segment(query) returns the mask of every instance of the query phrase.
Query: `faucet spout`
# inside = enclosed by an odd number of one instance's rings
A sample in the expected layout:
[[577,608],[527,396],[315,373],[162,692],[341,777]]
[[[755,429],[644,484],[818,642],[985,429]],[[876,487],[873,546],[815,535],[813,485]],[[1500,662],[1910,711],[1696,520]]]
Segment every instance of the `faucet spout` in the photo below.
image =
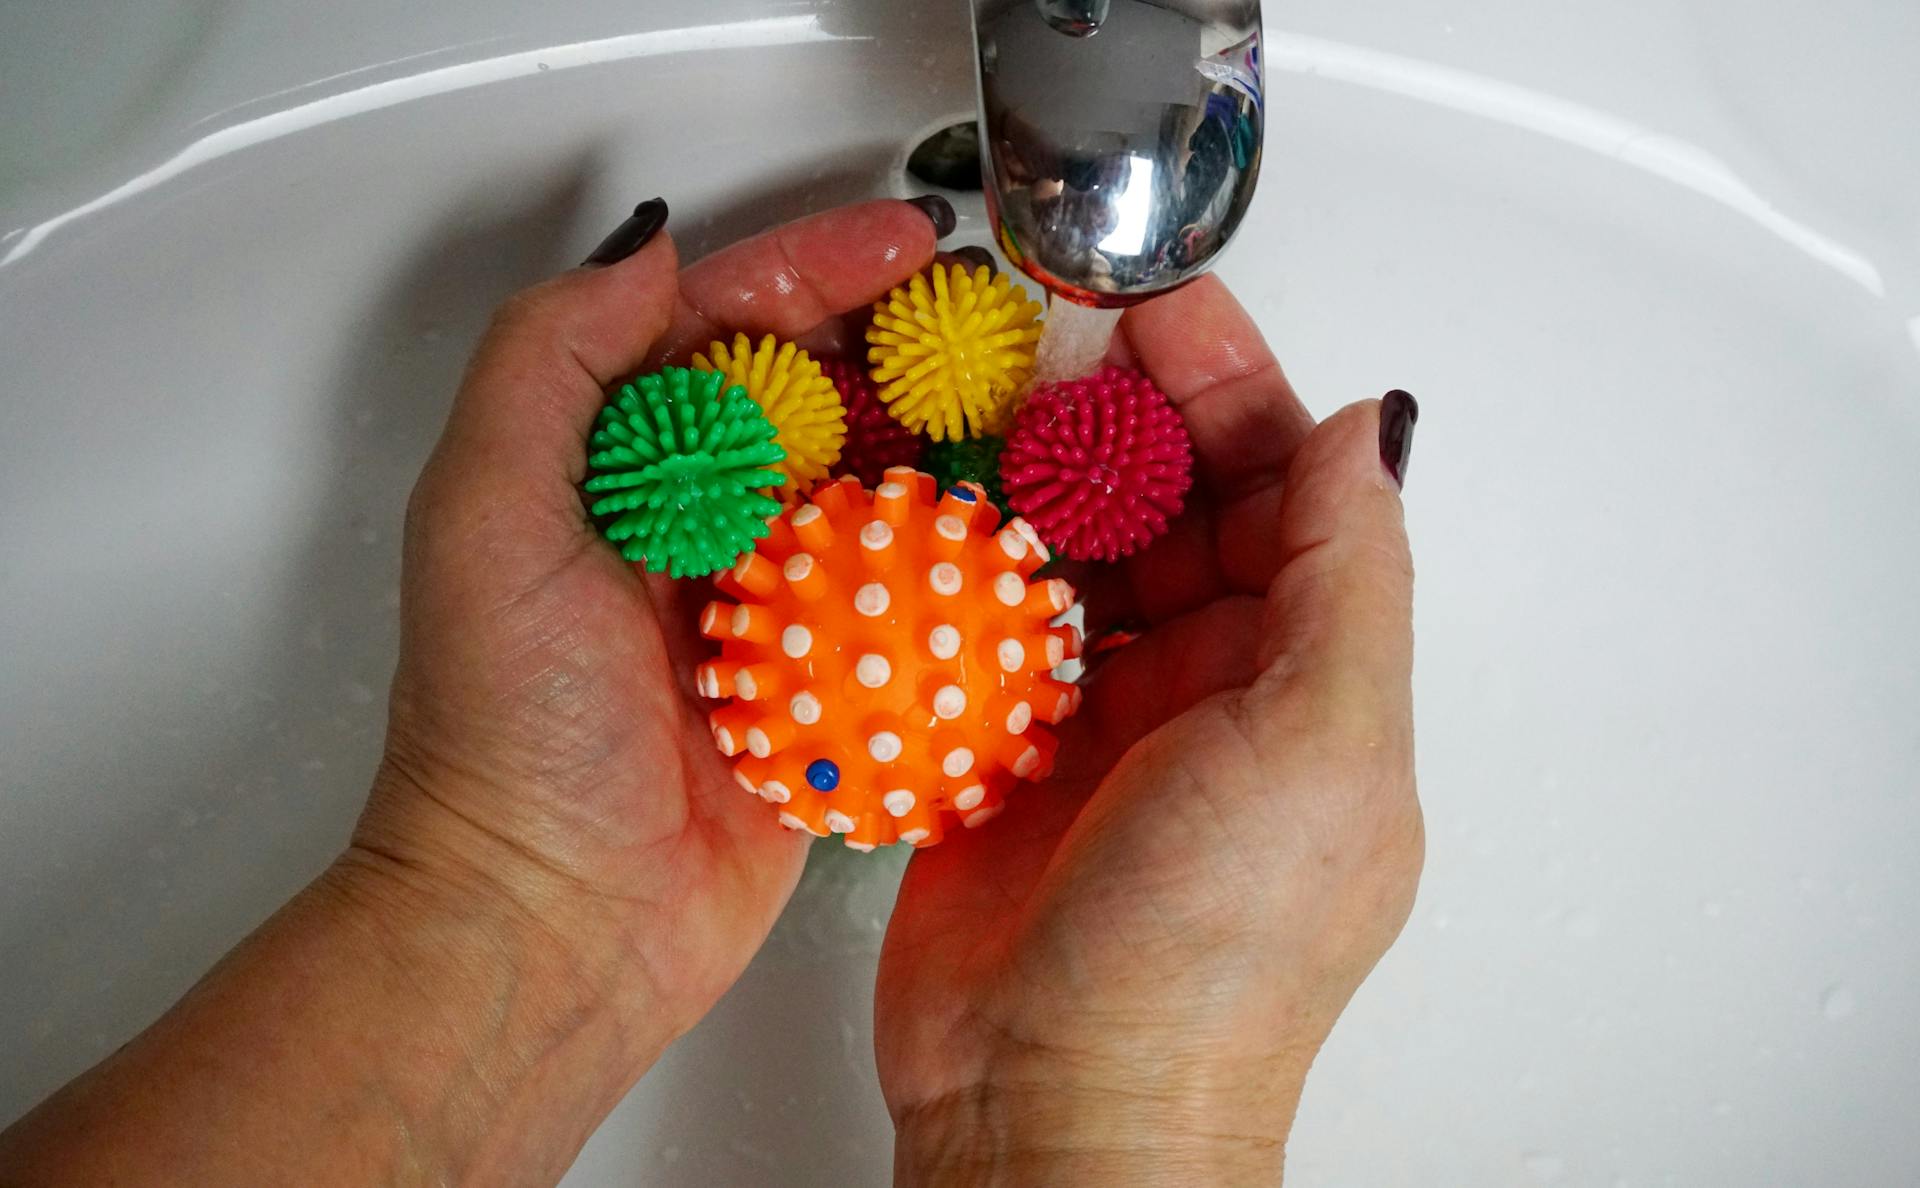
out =
[[984,179],[989,212],[1002,248],[1016,265],[1051,292],[1088,306],[1125,306],[1185,283],[1211,266],[1242,220],[1259,174],[1264,108],[1259,0],[972,0]]

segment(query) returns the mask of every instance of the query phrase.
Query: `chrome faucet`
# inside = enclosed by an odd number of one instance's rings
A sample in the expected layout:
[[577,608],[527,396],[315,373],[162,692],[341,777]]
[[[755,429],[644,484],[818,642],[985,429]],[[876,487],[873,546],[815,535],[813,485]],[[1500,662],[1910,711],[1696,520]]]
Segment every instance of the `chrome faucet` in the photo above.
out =
[[1258,0],[972,0],[985,192],[997,239],[1009,259],[1049,291],[1089,306],[1126,306],[1184,283],[1205,272],[1234,233],[1251,199],[1260,165],[1264,109]]

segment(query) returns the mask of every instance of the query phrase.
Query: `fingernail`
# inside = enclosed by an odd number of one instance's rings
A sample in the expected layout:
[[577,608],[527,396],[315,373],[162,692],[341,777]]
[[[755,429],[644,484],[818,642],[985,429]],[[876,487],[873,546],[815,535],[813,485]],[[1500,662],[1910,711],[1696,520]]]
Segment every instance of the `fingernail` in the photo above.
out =
[[586,259],[583,266],[597,267],[615,264],[633,255],[650,242],[666,223],[669,211],[664,200],[656,197],[643,202],[634,208],[633,214],[600,244]]
[[1419,415],[1419,406],[1413,396],[1405,391],[1396,389],[1389,392],[1383,397],[1380,417],[1379,452],[1383,463],[1398,485],[1403,488],[1411,451],[1414,431]]
[[953,249],[951,254],[967,261],[975,267],[987,267],[991,273],[997,274],[997,266],[991,253],[986,248],[978,246],[967,246]]
[[948,200],[937,195],[927,195],[906,200],[911,205],[919,209],[932,223],[936,233],[936,238],[943,238],[954,231],[957,225],[957,218],[954,210]]

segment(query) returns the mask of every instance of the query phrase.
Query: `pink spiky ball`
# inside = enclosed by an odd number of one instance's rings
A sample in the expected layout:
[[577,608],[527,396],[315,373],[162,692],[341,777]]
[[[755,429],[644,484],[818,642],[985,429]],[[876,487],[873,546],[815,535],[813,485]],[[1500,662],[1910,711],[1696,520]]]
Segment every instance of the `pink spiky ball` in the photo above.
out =
[[1074,560],[1111,561],[1131,555],[1164,532],[1182,509],[1192,482],[1192,449],[1184,423],[1165,395],[1143,374],[1111,366],[1089,377],[1037,387],[1018,413],[1000,462],[1006,500],[1054,550]]
[[895,467],[920,467],[927,442],[889,415],[864,367],[843,360],[821,360],[821,369],[838,390],[846,411],[847,435],[839,461],[831,469],[832,476],[853,475],[870,489],[879,486],[887,469]]

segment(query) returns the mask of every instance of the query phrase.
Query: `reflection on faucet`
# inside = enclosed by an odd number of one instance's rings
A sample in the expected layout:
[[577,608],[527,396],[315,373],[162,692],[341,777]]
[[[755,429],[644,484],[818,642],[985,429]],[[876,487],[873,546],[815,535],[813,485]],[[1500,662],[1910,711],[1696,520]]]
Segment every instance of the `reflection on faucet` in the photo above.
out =
[[1036,0],[1036,5],[1050,26],[1058,31],[1075,36],[1089,36],[1099,31],[1110,10],[1110,0]]
[[1263,118],[1258,0],[973,0],[989,207],[1008,257],[1048,289],[1088,305],[1126,305],[1178,285],[1204,272],[1235,230],[1252,195],[1259,168]]

